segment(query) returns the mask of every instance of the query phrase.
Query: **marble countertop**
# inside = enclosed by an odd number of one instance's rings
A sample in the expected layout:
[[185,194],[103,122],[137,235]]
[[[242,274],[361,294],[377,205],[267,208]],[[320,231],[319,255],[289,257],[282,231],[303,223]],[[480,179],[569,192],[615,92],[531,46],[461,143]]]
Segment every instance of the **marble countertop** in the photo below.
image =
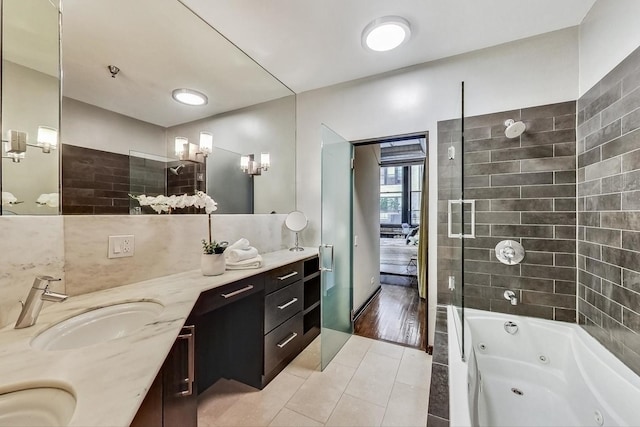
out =
[[[76,409],[68,426],[129,426],[201,292],[221,286],[274,268],[317,255],[317,248],[307,248],[302,253],[285,250],[263,254],[264,265],[261,269],[227,271],[221,276],[203,276],[199,270],[185,272],[101,291],[70,297],[67,301],[50,305],[43,309],[35,325],[24,329],[14,329],[12,325],[0,330],[0,394],[11,391],[40,386],[53,386],[67,390],[74,394],[77,400]],[[150,300],[163,304],[164,309],[154,322],[127,336],[110,341],[78,349],[55,351],[40,351],[29,346],[32,338],[56,323],[97,307],[140,300]]]

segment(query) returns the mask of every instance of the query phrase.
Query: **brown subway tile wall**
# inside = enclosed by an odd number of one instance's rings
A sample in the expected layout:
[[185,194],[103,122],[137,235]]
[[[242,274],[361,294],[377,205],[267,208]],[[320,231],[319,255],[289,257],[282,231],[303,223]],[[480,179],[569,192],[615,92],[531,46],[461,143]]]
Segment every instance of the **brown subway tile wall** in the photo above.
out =
[[[576,242],[576,103],[574,101],[465,118],[465,138],[464,147],[455,141],[457,120],[439,122],[439,153],[445,152],[452,143],[464,156],[465,199],[476,199],[476,239],[464,239],[464,299],[466,307],[572,322],[576,321],[576,268],[575,264]],[[454,161],[460,161],[460,157],[452,162],[442,157],[439,163],[439,176],[449,178],[439,183],[438,260],[439,303],[447,303],[452,294],[447,288],[448,275],[456,275],[456,255],[460,259],[459,240],[447,238],[447,200],[460,198],[455,187],[458,177]],[[519,241],[525,247],[526,256],[521,264],[513,266],[500,263],[495,257],[495,244],[504,239]],[[506,139],[504,121],[510,119],[525,121],[528,129],[519,138]],[[605,198],[585,200],[585,204],[616,205],[622,199]],[[519,302],[515,307],[502,297],[505,289],[515,290]]]
[[578,100],[578,269],[578,304],[579,322],[584,328],[633,370],[640,374],[640,284],[640,239],[637,233],[640,229],[640,185],[640,82],[637,78],[640,72],[640,49],[637,49],[583,96]]
[[[137,195],[145,194],[153,196],[166,194],[170,195],[193,194],[196,189],[204,191],[206,171],[204,165],[185,162],[179,176],[168,172],[168,166],[165,162],[134,156],[120,154],[63,144],[62,149],[62,214],[129,214],[131,208],[139,206],[138,202],[130,198],[128,194]],[[173,211],[177,214],[199,213],[198,209],[190,207]],[[141,212],[149,214],[155,213],[149,206],[143,206]]]
[[130,190],[129,163],[129,156],[65,144],[62,145],[62,214],[128,214],[130,201],[128,194]]

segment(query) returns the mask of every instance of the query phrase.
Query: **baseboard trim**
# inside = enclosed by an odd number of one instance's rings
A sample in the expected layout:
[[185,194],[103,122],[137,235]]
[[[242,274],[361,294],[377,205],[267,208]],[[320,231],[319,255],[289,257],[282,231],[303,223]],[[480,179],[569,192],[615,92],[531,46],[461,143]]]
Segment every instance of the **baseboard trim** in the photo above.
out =
[[376,296],[380,293],[381,289],[381,285],[378,285],[378,287],[369,297],[361,307],[354,311],[354,321],[353,319],[354,323],[358,318],[364,311]]

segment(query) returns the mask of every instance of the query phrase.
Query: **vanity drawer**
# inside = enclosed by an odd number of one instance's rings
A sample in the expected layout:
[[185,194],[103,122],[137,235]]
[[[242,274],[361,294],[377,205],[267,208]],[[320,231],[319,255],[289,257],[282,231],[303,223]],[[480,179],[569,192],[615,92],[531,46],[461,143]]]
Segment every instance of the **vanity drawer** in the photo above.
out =
[[270,294],[265,297],[265,321],[264,330],[265,334],[272,330],[284,321],[303,309],[303,305],[304,289],[302,279],[290,285]]
[[264,290],[264,278],[262,274],[245,279],[241,280],[203,292],[198,299],[192,311],[192,315],[201,315],[212,311],[216,309],[239,300],[247,296]]
[[264,372],[269,373],[282,361],[292,354],[299,351],[303,336],[303,315],[301,311],[299,313],[266,335],[264,339]]
[[269,271],[265,273],[265,293],[268,294],[275,291],[296,281],[302,279],[303,275],[303,262],[301,261],[295,263],[289,264]]

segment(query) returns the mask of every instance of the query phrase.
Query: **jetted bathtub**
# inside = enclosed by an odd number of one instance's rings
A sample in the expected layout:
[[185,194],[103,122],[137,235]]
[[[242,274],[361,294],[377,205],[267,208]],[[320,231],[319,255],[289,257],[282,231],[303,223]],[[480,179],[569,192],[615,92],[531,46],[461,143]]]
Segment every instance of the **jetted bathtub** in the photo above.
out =
[[510,427],[523,426],[640,426],[640,377],[614,356],[578,325],[470,309],[465,309],[465,361],[461,360],[458,339],[454,324],[460,319],[452,305],[448,310],[449,335],[450,426]]

